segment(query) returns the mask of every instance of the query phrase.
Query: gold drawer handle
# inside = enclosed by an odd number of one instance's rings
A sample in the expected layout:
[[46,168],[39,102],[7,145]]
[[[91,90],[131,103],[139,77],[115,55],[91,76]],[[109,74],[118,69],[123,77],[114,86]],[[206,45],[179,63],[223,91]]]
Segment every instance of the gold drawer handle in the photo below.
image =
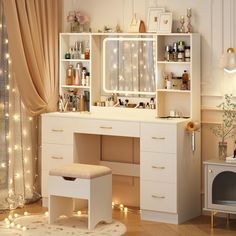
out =
[[112,129],[112,126],[100,126],[101,129]]
[[63,159],[63,157],[57,156],[51,156],[52,159],[61,160]]
[[160,166],[152,165],[152,168],[155,169],[165,169],[165,167],[164,166]]
[[163,196],[152,194],[152,197],[155,198],[161,199],[165,199],[165,196]]
[[53,129],[50,131],[57,132],[64,132],[64,130],[62,129]]
[[165,137],[152,137],[152,139],[157,140],[165,140]]
[[208,172],[211,173],[214,171],[210,169],[209,168]]

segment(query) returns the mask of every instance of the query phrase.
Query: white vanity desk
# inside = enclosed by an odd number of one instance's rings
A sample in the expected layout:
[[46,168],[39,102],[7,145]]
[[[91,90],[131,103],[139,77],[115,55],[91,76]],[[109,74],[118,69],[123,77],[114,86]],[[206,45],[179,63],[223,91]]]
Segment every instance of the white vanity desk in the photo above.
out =
[[[113,174],[133,176],[140,177],[140,204],[142,219],[173,223],[180,223],[197,216],[201,214],[200,197],[200,158],[194,155],[191,149],[191,141],[190,136],[185,129],[188,119],[159,119],[155,118],[154,109],[152,116],[148,111],[148,115],[138,113],[114,112],[108,111],[104,112],[80,113],[48,113],[42,115],[42,189],[43,205],[47,205],[47,178],[49,169],[65,163],[76,162],[98,164],[106,165],[112,168]],[[101,161],[100,140],[101,135],[132,137],[140,138],[140,165],[135,164]],[[200,140],[197,133],[196,142]]]

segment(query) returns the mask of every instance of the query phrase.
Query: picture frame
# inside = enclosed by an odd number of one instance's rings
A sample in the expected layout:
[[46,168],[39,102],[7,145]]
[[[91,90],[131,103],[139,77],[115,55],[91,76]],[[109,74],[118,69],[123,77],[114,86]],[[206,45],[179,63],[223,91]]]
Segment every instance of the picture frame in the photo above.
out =
[[159,15],[160,13],[164,13],[165,12],[165,8],[150,8],[148,9],[147,26],[147,32],[157,32],[158,23],[159,19]]
[[162,13],[159,13],[159,18],[158,22],[157,33],[171,33],[172,31],[172,12],[166,12]]

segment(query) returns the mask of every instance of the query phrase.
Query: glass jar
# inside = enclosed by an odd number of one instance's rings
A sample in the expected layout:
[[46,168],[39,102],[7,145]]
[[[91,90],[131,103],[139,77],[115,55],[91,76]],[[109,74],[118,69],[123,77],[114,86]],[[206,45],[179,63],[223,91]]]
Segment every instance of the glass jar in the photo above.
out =
[[190,62],[191,55],[190,46],[186,46],[185,49],[184,53],[185,51],[185,60],[186,62]]
[[66,85],[72,85],[74,81],[74,74],[73,65],[69,65],[66,71]]
[[219,142],[218,146],[219,156],[220,161],[221,160],[225,160],[227,156],[227,142]]

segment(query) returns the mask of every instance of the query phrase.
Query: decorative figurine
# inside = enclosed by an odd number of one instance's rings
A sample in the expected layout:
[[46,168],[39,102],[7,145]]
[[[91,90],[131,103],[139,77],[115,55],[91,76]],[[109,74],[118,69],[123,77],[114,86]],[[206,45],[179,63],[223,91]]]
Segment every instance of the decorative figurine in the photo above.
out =
[[180,21],[180,25],[181,23],[180,28],[177,29],[177,32],[181,33],[185,33],[185,26],[184,28],[185,21],[185,17],[182,15],[181,14]]

